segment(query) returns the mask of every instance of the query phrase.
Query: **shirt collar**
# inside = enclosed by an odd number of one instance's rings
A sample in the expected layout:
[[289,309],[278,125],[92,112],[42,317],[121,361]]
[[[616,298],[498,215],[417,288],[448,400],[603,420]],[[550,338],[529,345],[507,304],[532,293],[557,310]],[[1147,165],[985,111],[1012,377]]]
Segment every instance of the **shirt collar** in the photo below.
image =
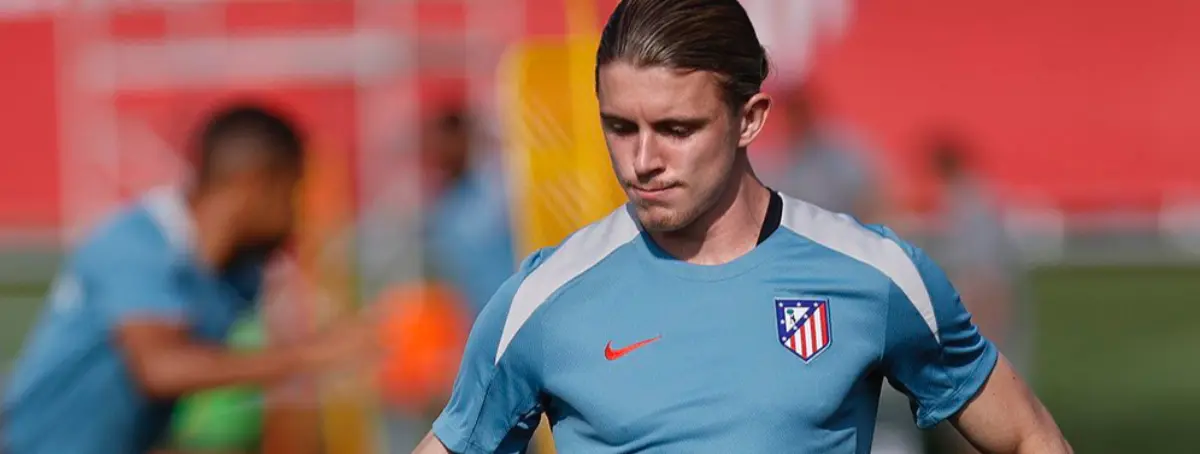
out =
[[143,201],[145,208],[166,238],[170,246],[179,251],[187,253],[192,252],[195,246],[195,222],[188,208],[186,199],[183,189],[176,187],[160,187],[149,191],[144,197]]

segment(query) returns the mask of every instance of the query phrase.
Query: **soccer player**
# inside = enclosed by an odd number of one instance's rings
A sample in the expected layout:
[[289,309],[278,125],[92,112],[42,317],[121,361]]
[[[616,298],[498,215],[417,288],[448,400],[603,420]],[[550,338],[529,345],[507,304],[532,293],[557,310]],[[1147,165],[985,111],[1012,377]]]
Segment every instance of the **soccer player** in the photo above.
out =
[[220,347],[231,324],[241,314],[254,308],[266,261],[288,238],[294,223],[293,203],[302,169],[302,139],[282,116],[254,106],[237,106],[216,114],[198,139],[199,159],[189,188],[155,190],[97,227],[68,257],[53,286],[40,319],[27,342],[4,398],[0,450],[10,454],[83,454],[146,453],[162,437],[176,397],[202,389],[238,384],[273,384],[300,374],[330,367],[368,350],[371,332],[351,323],[301,346],[271,348],[259,353],[236,353]]
[[767,59],[743,7],[735,0],[624,0],[614,11],[601,35],[596,68],[600,118],[616,175],[630,203],[554,246],[530,255],[484,310],[473,329],[451,400],[416,453],[519,453],[542,412],[548,416],[559,452],[815,453],[868,453],[881,386],[885,378],[915,401],[915,423],[926,428],[948,419],[982,451],[996,453],[1064,453],[1071,452],[1051,416],[990,342],[980,336],[943,273],[925,255],[888,231],[771,191],[758,181],[745,155],[769,116],[771,98],[759,90],[768,72]]
[[483,150],[472,145],[472,134],[476,126],[473,119],[462,109],[452,109],[436,119],[426,135],[431,142],[422,149],[423,159],[429,162],[428,174],[435,183],[434,196],[426,213],[423,237],[429,250],[427,254],[433,274],[453,285],[464,297],[472,316],[477,315],[502,283],[513,273],[516,265],[511,224],[500,166]]

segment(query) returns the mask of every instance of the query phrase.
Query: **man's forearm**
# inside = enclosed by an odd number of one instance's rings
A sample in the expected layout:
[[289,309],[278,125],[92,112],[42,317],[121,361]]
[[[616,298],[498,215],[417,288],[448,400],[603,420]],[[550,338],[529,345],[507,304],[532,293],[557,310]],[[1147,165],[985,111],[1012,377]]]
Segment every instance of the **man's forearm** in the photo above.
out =
[[169,398],[204,389],[242,384],[255,385],[268,385],[301,373],[369,359],[376,350],[376,330],[356,319],[342,323],[317,337],[293,345],[278,346],[255,352],[237,352],[215,344],[199,342],[191,338],[187,326],[169,323],[129,321],[118,328],[115,337],[134,376],[147,393],[156,397]]
[[1018,454],[1074,454],[1073,450],[1067,442],[1061,437],[1047,437],[1029,438],[1022,443],[1016,452]]
[[951,421],[963,436],[982,453],[989,454],[1071,454],[1071,450],[1050,413],[1028,386],[1014,371],[1011,364],[1002,355],[982,389],[963,409],[951,417]]
[[1073,450],[1063,435],[1047,409],[1039,401],[1038,405],[1036,429],[1021,440],[1016,451],[1017,454],[1074,454]]
[[199,345],[188,345],[164,349],[134,361],[133,367],[139,382],[147,393],[156,397],[170,398],[201,390],[231,385],[246,384],[264,385],[276,382],[300,371],[304,362],[299,350],[288,348],[271,349],[259,352],[236,352],[224,348]]

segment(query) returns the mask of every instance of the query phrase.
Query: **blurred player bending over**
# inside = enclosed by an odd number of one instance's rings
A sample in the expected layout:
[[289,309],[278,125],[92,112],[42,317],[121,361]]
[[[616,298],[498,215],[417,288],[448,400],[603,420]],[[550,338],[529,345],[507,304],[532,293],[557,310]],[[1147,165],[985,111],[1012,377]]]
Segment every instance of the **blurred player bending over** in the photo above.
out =
[[766,122],[772,99],[759,91],[769,66],[746,13],[737,0],[625,0],[615,10],[603,31],[597,57],[597,90],[602,125],[617,177],[630,201],[606,218],[573,234],[558,246],[534,253],[492,299],[473,328],[453,397],[416,453],[519,453],[542,412],[547,413],[560,452],[868,453],[883,378],[913,398],[917,424],[928,428],[948,418],[982,451],[997,453],[1065,453],[1071,451],[1048,412],[988,341],[980,336],[941,270],[920,252],[883,227],[869,226],[764,188],[749,165],[746,151]]
[[253,354],[232,352],[220,347],[233,320],[254,307],[266,260],[288,240],[294,221],[293,204],[302,170],[302,141],[293,127],[275,114],[253,107],[237,107],[216,115],[201,134],[194,184],[184,190],[156,190],[100,226],[67,259],[36,328],[27,342],[3,402],[2,450],[11,454],[115,454],[148,452],[162,436],[177,397],[197,390],[235,384],[268,384],[344,361],[366,347],[371,330],[339,330],[298,348],[276,348]]

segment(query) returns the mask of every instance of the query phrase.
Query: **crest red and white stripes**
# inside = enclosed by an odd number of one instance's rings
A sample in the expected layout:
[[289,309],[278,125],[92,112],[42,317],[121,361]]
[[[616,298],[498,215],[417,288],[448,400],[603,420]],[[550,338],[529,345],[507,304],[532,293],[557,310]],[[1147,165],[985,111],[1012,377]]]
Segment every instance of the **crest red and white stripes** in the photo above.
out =
[[776,303],[778,328],[782,345],[807,362],[815,357],[827,348],[831,342],[830,319],[829,305],[826,300],[777,299]]

